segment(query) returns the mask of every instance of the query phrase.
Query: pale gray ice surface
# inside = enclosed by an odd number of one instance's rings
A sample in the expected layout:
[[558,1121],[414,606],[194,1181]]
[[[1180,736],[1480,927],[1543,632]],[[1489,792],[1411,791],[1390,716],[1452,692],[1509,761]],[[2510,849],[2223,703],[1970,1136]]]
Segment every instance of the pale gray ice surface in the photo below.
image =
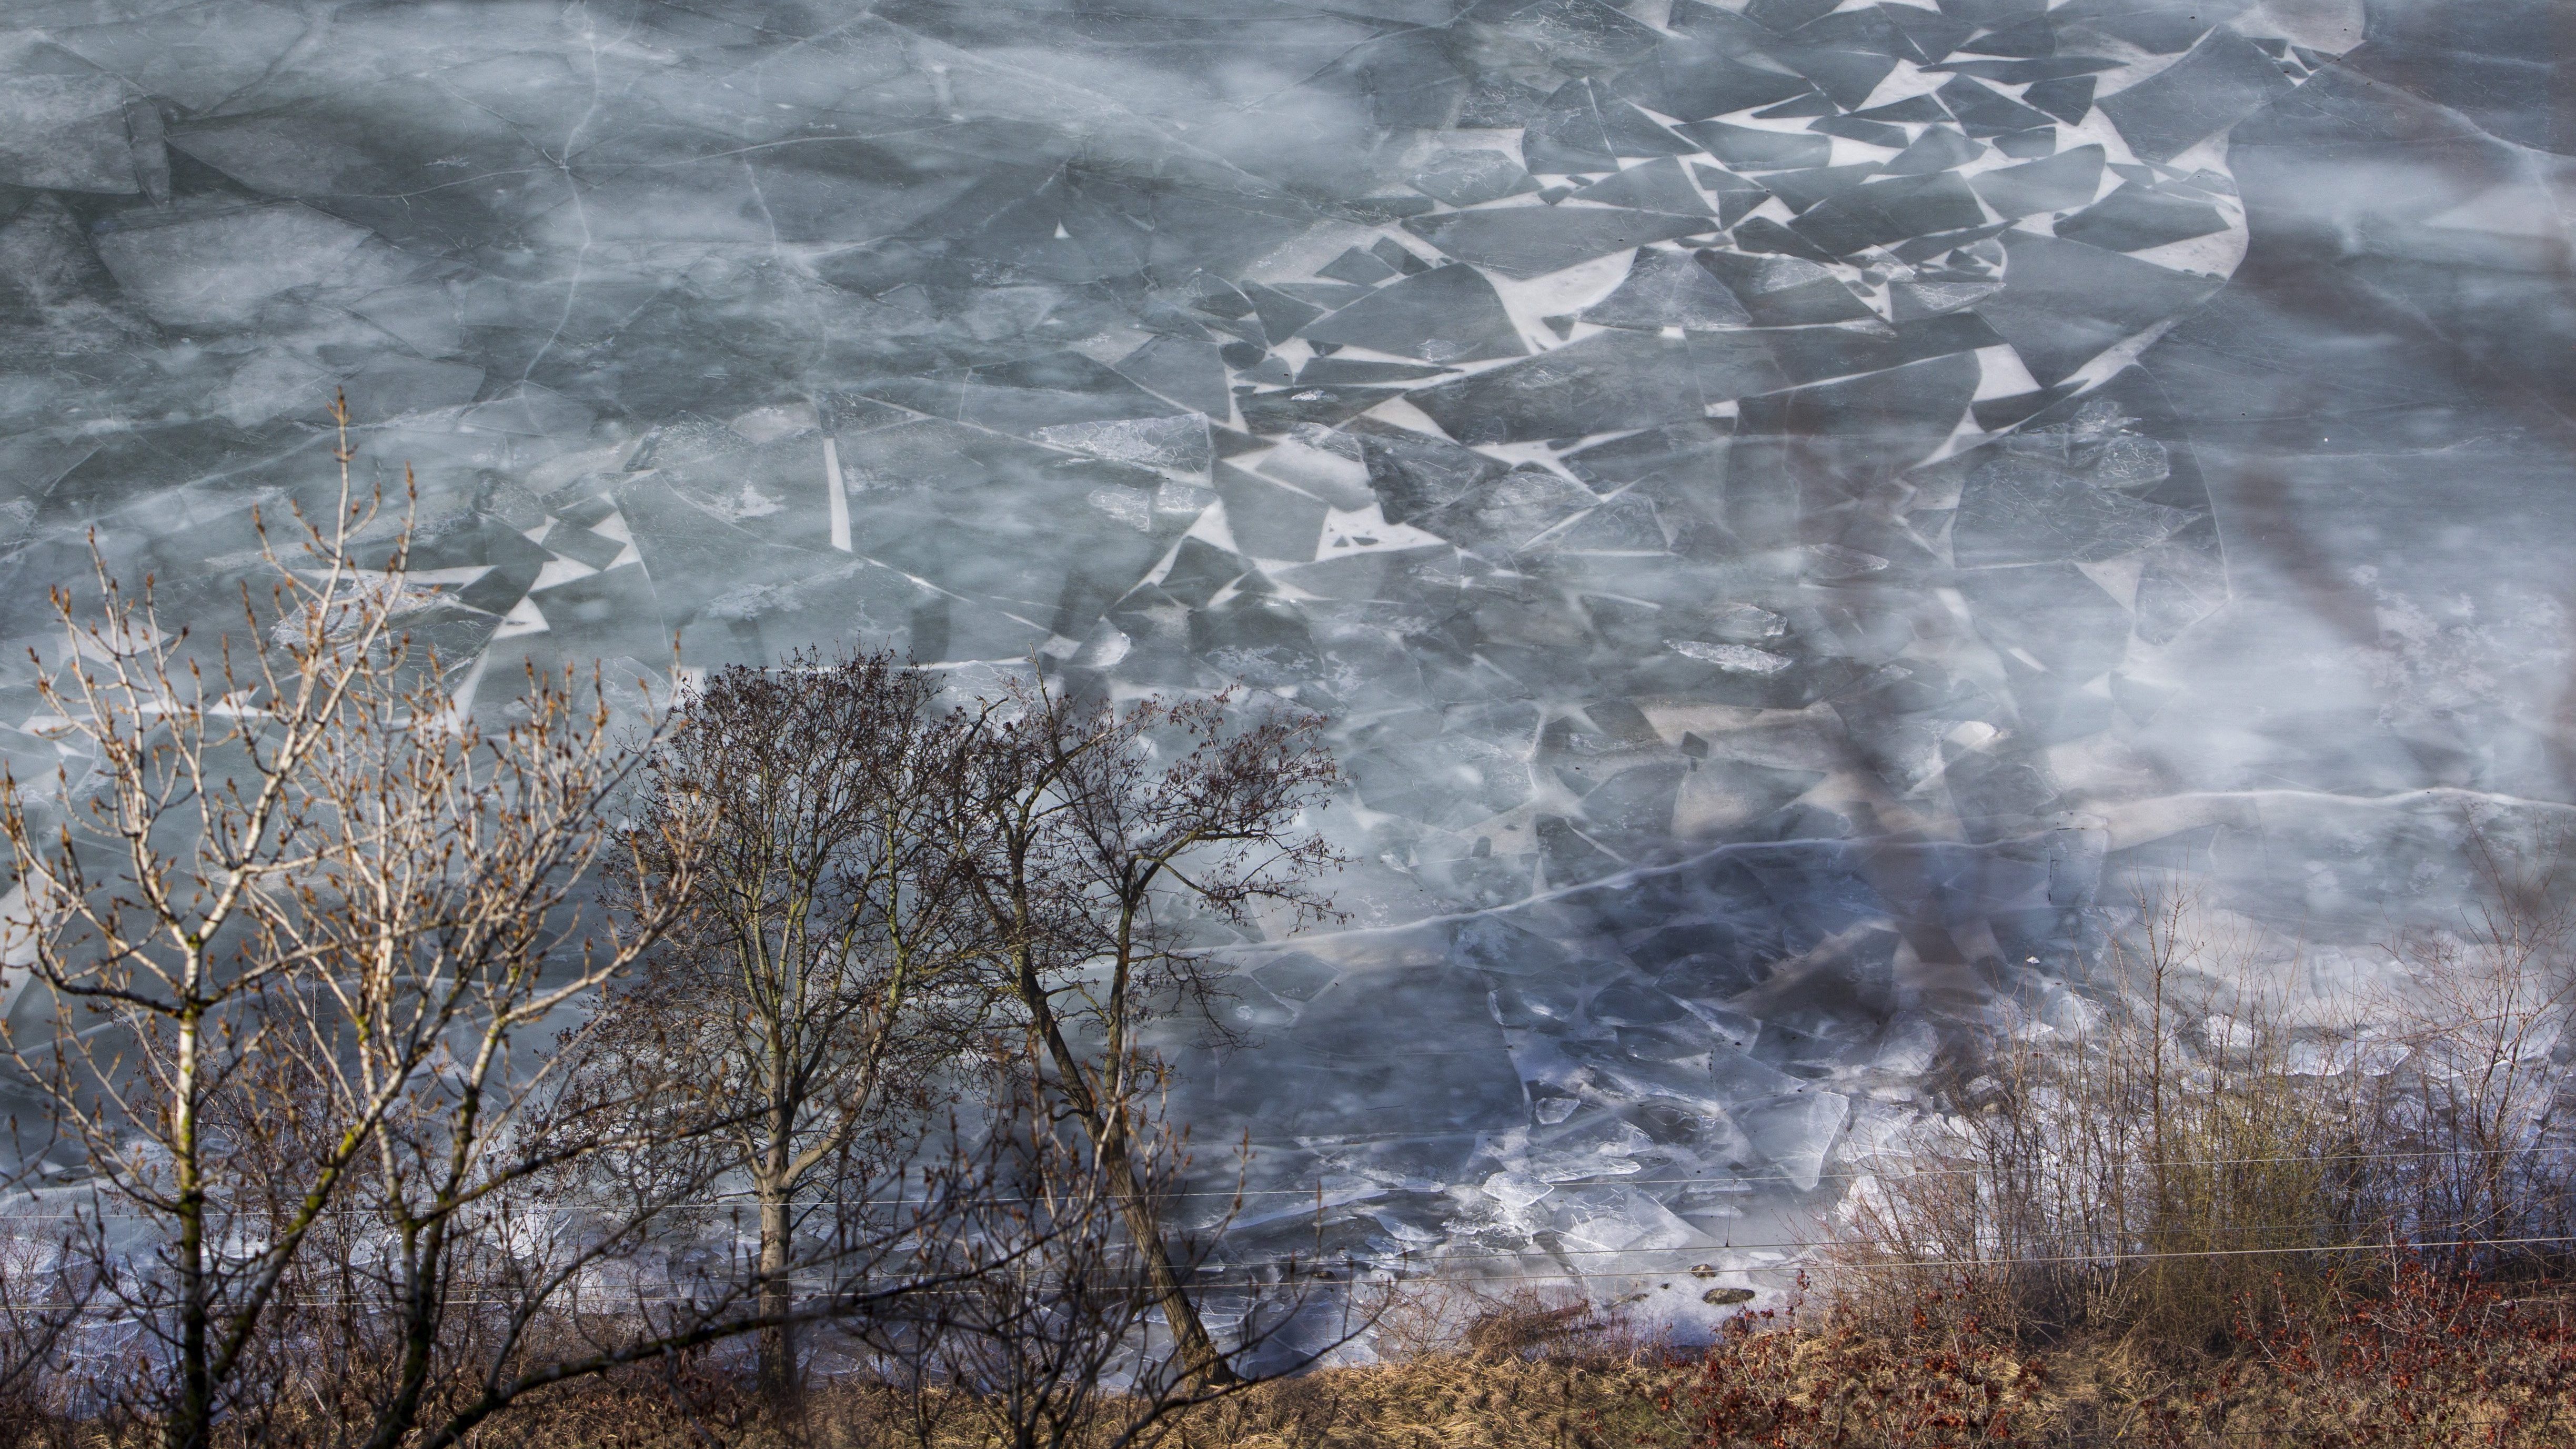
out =
[[[2208,877],[2222,909],[2347,949],[2466,900],[2468,835],[2544,854],[2566,833],[2570,407],[2568,31],[2549,0],[1347,0],[780,0],[295,4],[279,0],[13,0],[0,40],[0,659],[42,637],[44,588],[82,575],[84,539],[210,621],[256,564],[247,513],[326,483],[325,405],[346,389],[372,479],[418,469],[433,636],[471,704],[498,708],[527,663],[763,660],[844,640],[974,669],[1040,656],[1075,686],[1125,695],[1246,683],[1326,712],[1353,784],[1328,821],[1352,854],[1349,928],[1245,948],[1230,1048],[1176,1042],[1198,1143],[1254,1141],[1247,1247],[1314,1243],[1308,1189],[1322,1183],[1333,1253],[1751,1269],[1899,1118],[1968,1027],[2037,1011],[2092,969],[2137,870]],[[53,772],[23,665],[0,665],[0,747],[24,779]]]

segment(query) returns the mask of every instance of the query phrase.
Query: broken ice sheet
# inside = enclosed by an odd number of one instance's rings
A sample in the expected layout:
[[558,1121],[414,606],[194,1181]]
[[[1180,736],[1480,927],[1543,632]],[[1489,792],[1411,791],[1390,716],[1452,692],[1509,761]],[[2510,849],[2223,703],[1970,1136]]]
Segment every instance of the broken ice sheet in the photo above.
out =
[[1583,320],[1604,326],[1656,331],[1664,327],[1709,328],[1746,324],[1752,320],[1741,302],[1715,276],[1684,253],[1653,248],[1639,249],[1627,276],[1615,291],[1580,314]]
[[1694,640],[1676,640],[1669,645],[1675,652],[1733,671],[1759,675],[1772,674],[1789,667],[1793,661],[1785,657],[1745,645],[1713,643]]
[[1972,473],[1962,496],[1952,534],[1954,556],[1961,567],[2040,562],[2054,558],[2098,562],[2149,548],[2194,522],[2195,514],[2142,501],[2104,487],[2035,458],[2007,453],[1985,462]]
[[1554,1224],[1561,1237],[1588,1250],[1619,1253],[1673,1251],[1697,1247],[1710,1240],[1642,1190],[1614,1188],[1562,1189],[1552,1200]]
[[1730,1111],[1755,1146],[1798,1191],[1813,1190],[1822,1179],[1826,1156],[1831,1152],[1849,1114],[1849,1098],[1836,1092],[1813,1091],[1782,1096]]
[[1521,205],[1448,213],[1407,222],[1405,227],[1454,259],[1516,277],[1530,277],[1561,270],[1587,260],[1653,242],[1698,235],[1716,230],[1715,218],[1598,207],[1555,207]]
[[0,182],[20,187],[126,195],[141,190],[125,112],[132,90],[110,75],[24,73],[30,58],[0,47],[0,66],[15,61],[9,85],[0,88]]
[[1463,208],[1539,189],[1538,184],[1514,158],[1494,150],[1463,150],[1443,153],[1409,179],[1408,184],[1439,201]]
[[250,322],[261,303],[291,289],[315,286],[362,293],[401,280],[418,265],[399,257],[367,231],[301,206],[195,207],[176,217],[145,216],[98,237],[98,256],[125,289],[157,320],[174,325],[240,326]]
[[[1034,652],[1113,698],[1251,683],[1322,711],[1350,783],[1343,896],[1372,927],[1438,917],[1417,959],[1351,967],[1326,937],[1244,988],[1271,1039],[1181,1072],[1177,1112],[1231,1101],[1289,1187],[1323,1180],[1373,1239],[1417,1241],[1425,1216],[1357,1194],[1320,1153],[1385,1151],[1430,1180],[1549,1182],[1541,1157],[1638,1178],[1775,1162],[1769,1194],[1805,1180],[1823,1098],[1782,1068],[1912,1070],[1917,1038],[1818,1035],[1736,1005],[1846,907],[1839,862],[1893,831],[1948,831],[2040,778],[2026,747],[2098,752],[2117,719],[2239,718],[2175,649],[2271,657],[2247,607],[2371,559],[2368,530],[2432,558],[2518,497],[2555,497],[2550,449],[2495,389],[2449,355],[2557,356],[2547,275],[2514,261],[2559,226],[2524,151],[2551,133],[2503,59],[2528,0],[2496,0],[2456,45],[2389,19],[2404,55],[2326,68],[2224,25],[2326,26],[2320,7],[2135,5],[2029,22],[1991,6],[1373,1],[1281,21],[1224,0],[1151,18],[894,0],[820,28],[711,7],[637,10],[613,47],[541,8],[342,7],[322,48],[293,5],[107,6],[44,0],[0,134],[4,610],[73,575],[88,524],[191,610],[238,582],[208,561],[252,499],[310,481],[320,401],[344,382],[375,420],[369,463],[419,463],[442,567],[481,568],[434,627],[494,679],[582,656],[760,661],[802,644],[900,647],[960,671]],[[1942,856],[1931,940],[2017,940],[2014,914],[1965,883],[2009,875],[2003,843]],[[2271,228],[2265,267],[2219,291],[2244,233],[2235,187]],[[2053,434],[2069,405],[2119,388],[2126,423]],[[2121,385],[2087,369],[2183,320]],[[1609,1198],[1582,1226],[1611,1237],[1661,1220]],[[2515,564],[2491,545],[2481,567],[2405,590],[2437,598]],[[2264,514],[2264,465],[2324,458]],[[2512,186],[2532,221],[2451,210]],[[1526,1160],[1472,1155],[1519,1130],[1539,1134]],[[2438,105],[2361,76],[2394,65]],[[2392,512],[2438,495],[2440,527]],[[2238,780],[2216,757],[2174,776]]]

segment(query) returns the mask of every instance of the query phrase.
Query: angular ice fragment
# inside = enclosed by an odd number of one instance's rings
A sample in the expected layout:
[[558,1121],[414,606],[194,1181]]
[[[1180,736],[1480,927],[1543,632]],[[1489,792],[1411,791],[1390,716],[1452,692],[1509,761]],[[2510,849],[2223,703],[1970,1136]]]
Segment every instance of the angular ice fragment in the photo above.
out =
[[1382,514],[1391,523],[1411,523],[1510,471],[1508,465],[1439,437],[1364,421],[1350,431],[1359,438]]
[[1585,1015],[1593,1021],[1612,1026],[1648,1026],[1665,1024],[1686,1018],[1688,1012],[1683,1004],[1662,992],[1635,982],[1615,982],[1596,993],[1585,1008]]
[[1322,666],[1304,617],[1292,606],[1262,597],[1239,595],[1221,607],[1195,611],[1190,617],[1191,650],[1224,677],[1260,687],[1302,683],[1316,677]]
[[1514,470],[1472,494],[1418,521],[1424,529],[1465,547],[1509,552],[1529,545],[1564,521],[1594,506],[1599,501],[1578,484],[1548,469],[1528,465]]
[[1874,1070],[1901,1078],[1917,1077],[1931,1069],[1939,1043],[1937,1032],[1930,1022],[1918,1016],[1904,1015],[1891,1020],[1884,1029],[1870,1063]]
[[1517,1211],[1557,1190],[1555,1184],[1533,1180],[1507,1171],[1491,1174],[1481,1185],[1482,1191],[1508,1210]]
[[1495,915],[1479,915],[1457,923],[1452,929],[1449,957],[1456,965],[1504,976],[1526,976],[1557,970],[1568,960],[1564,947]]
[[1592,85],[1579,77],[1560,85],[1525,128],[1522,142],[1524,163],[1530,172],[1556,174],[1615,170],[1618,157],[1608,136]]
[[1777,327],[1877,320],[1877,316],[1833,271],[1817,263],[1786,256],[1753,257],[1705,250],[1697,255],[1701,265],[1725,284],[1749,310],[1756,326]]
[[2073,562],[2054,562],[2015,567],[1962,570],[1958,585],[1972,607],[1979,630],[2000,648],[2022,650],[2046,669],[2074,680],[2089,679],[2118,663],[2132,625],[2128,612]]
[[1813,1190],[1821,1180],[1824,1163],[1849,1114],[1849,1099],[1840,1093],[1817,1091],[1776,1097],[1730,1113],[1755,1147],[1800,1191]]
[[1228,527],[1239,550],[1252,557],[1303,562],[1314,558],[1329,505],[1324,500],[1226,465],[1215,467],[1215,487],[1225,506]]
[[115,76],[30,74],[13,63],[7,84],[0,87],[0,182],[31,188],[130,195],[141,190],[126,115],[127,86]]
[[1320,498],[1337,509],[1354,512],[1369,507],[1374,501],[1360,443],[1349,435],[1316,424],[1293,425],[1273,450],[1256,464],[1257,472]]
[[2040,459],[2006,454],[1978,466],[1964,487],[1952,536],[1956,563],[1963,568],[2069,559],[2096,563],[2151,547],[2190,524],[2197,515],[2143,501],[2075,477]]
[[1321,303],[1329,309],[1355,299],[1376,284],[1400,275],[1399,270],[1371,252],[1352,246],[1318,270],[1318,275],[1335,280],[1329,283],[1282,283],[1278,286],[1290,295]]
[[1626,331],[1604,331],[1533,358],[1415,392],[1410,399],[1454,437],[1465,443],[1524,442],[1650,427],[1703,417],[1706,411],[1688,347],[1681,340]]
[[[1594,1038],[1560,1039],[1558,1049],[1570,1059],[1585,1065],[1595,1086],[1610,1086],[1630,1099],[1666,1099],[1702,1116],[1720,1111],[1728,1095],[1714,1085],[1704,1055],[1715,1044],[1703,1041],[1694,1053],[1676,1053],[1651,1047],[1643,1052],[1632,1050],[1634,1028],[1619,1028],[1619,1041],[1607,1042]],[[1685,1021],[1663,1030],[1690,1031],[1692,1025]],[[1781,1091],[1798,1085],[1793,1080],[1783,1077]]]
[[2007,254],[2003,292],[1981,304],[1978,311],[2012,345],[2039,384],[2053,386],[2111,345],[2184,311],[2219,288],[2219,279],[2176,271],[2091,246],[2013,230],[2001,237]]
[[1786,631],[1786,621],[1780,615],[1751,604],[1738,602],[1721,605],[1709,615],[1712,630],[1721,640],[1742,643],[1776,638]]
[[1715,1049],[1711,1055],[1709,1086],[1724,1101],[1732,1104],[1755,1103],[1796,1092],[1801,1085],[1799,1080],[1747,1054],[1746,1048]]
[[1681,252],[1647,248],[1638,250],[1625,281],[1607,297],[1580,313],[1583,320],[1602,326],[1654,330],[1669,326],[1708,328],[1747,325],[1752,319],[1742,303],[1706,268]]
[[2054,228],[2057,237],[2117,251],[2134,251],[2225,231],[2230,223],[2220,211],[2204,202],[2128,184],[2075,215],[2059,221]]
[[1934,94],[1961,123],[1971,137],[1983,138],[2052,124],[2050,117],[1964,75],[1954,76]]
[[483,368],[462,363],[421,359],[394,354],[382,354],[370,360],[342,384],[353,417],[372,422],[471,403],[486,377]]
[[1407,220],[1404,227],[1451,257],[1518,277],[1533,277],[1647,243],[1715,232],[1715,218],[1593,207],[1515,206],[1449,213]]
[[1692,640],[1671,641],[1670,646],[1675,652],[1731,671],[1761,675],[1772,674],[1789,667],[1793,660],[1744,645],[1710,643]]
[[[1100,621],[1070,654],[1063,656],[1067,668],[1087,670],[1108,670],[1124,659],[1134,646],[1132,638],[1105,619]],[[1249,1003],[1237,1003],[1237,1019],[1253,1022],[1261,1015],[1259,1008]],[[1274,1025],[1290,1018],[1282,1015],[1275,1020],[1258,1021],[1263,1025]]]
[[1657,1027],[1621,1027],[1616,1030],[1616,1037],[1621,1051],[1636,1059],[1655,1062],[1676,1062],[1705,1055],[1711,1044],[1707,1035],[1695,1022]]
[[1555,1210],[1556,1228],[1562,1237],[1590,1249],[1615,1253],[1669,1251],[1691,1248],[1709,1241],[1706,1237],[1654,1199],[1634,1189],[1598,1188],[1577,1191]]
[[2046,159],[1988,172],[1969,179],[1977,195],[2001,217],[2017,217],[2037,213],[2070,211],[2091,204],[2099,186],[2105,155],[2103,147],[2094,145],[2071,149]]
[[283,348],[267,347],[243,359],[226,384],[210,398],[217,413],[239,426],[248,427],[287,412],[310,410],[317,412],[330,401],[331,373]]
[[1232,412],[1224,366],[1214,343],[1175,336],[1154,337],[1115,364],[1119,373],[1172,401],[1223,422]]
[[1563,553],[1654,554],[1665,552],[1668,540],[1652,504],[1643,495],[1632,492],[1606,502],[1584,514],[1567,527],[1542,539],[1542,546]]
[[1934,282],[1895,282],[1890,289],[1893,319],[1899,323],[1955,311],[1981,301],[1999,290],[2000,282]]
[[1683,1005],[1724,1044],[1738,1052],[1750,1051],[1763,1026],[1759,1019],[1731,1009],[1693,1000],[1684,1000]]
[[2205,518],[2148,552],[2133,603],[2137,636],[2150,643],[2168,643],[2190,626],[2215,611],[2231,597],[2223,556],[2210,521]]
[[1152,526],[1152,504],[1150,496],[1133,489],[1118,487],[1104,487],[1091,490],[1085,500],[1093,507],[1127,525],[1147,532]]
[[1558,1183],[1585,1177],[1633,1173],[1638,1165],[1628,1159],[1654,1148],[1652,1138],[1616,1113],[1596,1110],[1554,1132],[1532,1134],[1532,1154],[1523,1168],[1524,1175]]
[[1831,139],[1810,133],[1775,131],[1711,121],[1677,127],[1678,133],[1696,142],[1716,159],[1738,170],[1792,170],[1827,165],[1832,153]]
[[1899,177],[1869,182],[1823,200],[1790,224],[1793,231],[1826,251],[1841,257],[1921,236],[1950,233],[1986,224],[1986,214],[1970,185],[1951,172],[1915,177]]
[[1036,428],[1030,433],[1031,439],[1048,445],[1091,453],[1111,460],[1173,473],[1205,475],[1212,457],[1205,418],[1194,414],[1061,424]]
[[580,434],[588,430],[595,416],[588,407],[535,383],[520,382],[467,410],[458,423],[461,432],[491,432],[538,438]]
[[1513,158],[1501,152],[1489,150],[1462,150],[1442,153],[1407,183],[1415,189],[1449,205],[1463,208],[1540,189],[1536,180]]
[[1886,165],[1885,172],[1891,175],[1917,175],[1954,169],[1983,155],[1987,148],[1981,143],[1967,138],[1955,129],[1944,126],[1933,126],[1925,130],[1920,137]]
[[1677,214],[1712,210],[1693,187],[1676,157],[1663,156],[1616,173],[1572,193],[1571,200]]
[[1715,36],[1686,36],[1663,40],[1654,59],[1616,79],[1620,89],[1662,113],[1689,121],[1777,103],[1811,92],[1812,87],[1803,77],[1746,63],[1760,57],[1755,53]]
[[2142,160],[2166,162],[2204,138],[2232,126],[2264,104],[2296,88],[2259,46],[2234,31],[2223,27],[2212,31],[2179,60],[2144,80],[2095,102]]
[[1526,355],[1528,349],[1491,283],[1471,265],[1450,264],[1393,282],[1304,328],[1307,341],[1359,348],[1442,363]]
[[1267,991],[1284,1000],[1302,1002],[1312,999],[1339,978],[1339,970],[1309,953],[1295,952],[1271,960],[1252,969],[1249,974]]
[[121,227],[95,238],[97,253],[118,282],[155,320],[174,325],[208,324],[226,326],[247,323],[261,302],[290,289],[331,283],[348,277],[347,264],[371,235],[366,230],[292,203],[204,214],[156,224]]

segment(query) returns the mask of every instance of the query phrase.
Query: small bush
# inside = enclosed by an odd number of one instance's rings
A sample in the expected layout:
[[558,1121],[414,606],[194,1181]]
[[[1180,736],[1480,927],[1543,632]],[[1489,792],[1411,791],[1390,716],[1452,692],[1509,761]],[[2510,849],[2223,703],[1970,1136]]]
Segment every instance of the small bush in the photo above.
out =
[[2087,1000],[2060,1002],[2054,1028],[2002,1035],[1979,1073],[1950,1093],[1950,1113],[1896,1146],[1845,1203],[1832,1256],[1837,1305],[1889,1330],[1935,1293],[1972,1302],[1983,1321],[2029,1345],[2109,1333],[2161,1354],[2224,1352],[2249,1293],[2320,1311],[2356,1292],[2386,1291],[2391,1248],[2439,1256],[2451,1273],[2541,1272],[2563,1254],[2576,1195],[2547,1131],[2560,1069],[2547,1058],[2568,1007],[2568,923],[2542,912],[2500,913],[2461,933],[2401,947],[2414,981],[2405,993],[2291,1004],[2230,952],[2195,931],[2187,903],[2148,904],[2114,956],[2115,975]]
[[2171,1394],[2144,1417],[2160,1441],[2177,1449],[2227,1439],[2339,1449],[2433,1449],[2455,1445],[2530,1446],[2565,1444],[2576,1438],[2576,1304],[2544,1285],[2528,1285],[2515,1297],[2493,1284],[2410,1262],[2399,1268],[2385,1293],[2322,1311],[2277,1290],[2242,1303],[2234,1334],[2244,1349],[2232,1371],[2188,1394]]
[[1930,1294],[1901,1332],[1889,1333],[1850,1315],[1832,1315],[1818,1332],[1800,1331],[1797,1306],[1742,1315],[1729,1321],[1700,1364],[1695,1396],[1699,1449],[1821,1449],[1825,1446],[1900,1444],[1927,1448],[2024,1442],[2023,1433],[2042,1428],[2046,1364],[2018,1352],[2007,1337],[1991,1332],[1974,1312],[1952,1312],[1949,1298]]

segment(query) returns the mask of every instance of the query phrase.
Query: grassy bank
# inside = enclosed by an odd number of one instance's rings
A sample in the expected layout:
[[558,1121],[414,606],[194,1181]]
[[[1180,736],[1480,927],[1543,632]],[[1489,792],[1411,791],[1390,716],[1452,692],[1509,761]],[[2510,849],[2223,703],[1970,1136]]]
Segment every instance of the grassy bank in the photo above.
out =
[[[1584,1312],[1508,1305],[1479,1318],[1459,1340],[1401,1359],[1263,1384],[1124,1434],[1107,1418],[1016,1431],[1007,1406],[956,1392],[921,1393],[854,1379],[818,1386],[794,1416],[764,1407],[750,1381],[687,1362],[587,1384],[542,1403],[471,1442],[569,1449],[1037,1449],[1115,1449],[1124,1444],[1253,1449],[1995,1449],[2233,1449],[2237,1446],[2316,1446],[2320,1449],[2543,1449],[2576,1437],[2576,1297],[2549,1283],[2483,1284],[2408,1262],[2370,1280],[2334,1284],[2322,1305],[2300,1292],[2249,1293],[2232,1306],[2224,1350],[2174,1354],[2132,1335],[2078,1334],[2043,1352],[1980,1320],[1971,1295],[1927,1295],[1900,1324],[1825,1302],[1741,1318],[1712,1348],[1681,1351]],[[123,1434],[40,1415],[0,1415],[0,1443],[11,1449],[96,1449],[150,1441],[146,1425]],[[274,1428],[261,1442],[333,1443],[333,1425],[320,1420]]]

